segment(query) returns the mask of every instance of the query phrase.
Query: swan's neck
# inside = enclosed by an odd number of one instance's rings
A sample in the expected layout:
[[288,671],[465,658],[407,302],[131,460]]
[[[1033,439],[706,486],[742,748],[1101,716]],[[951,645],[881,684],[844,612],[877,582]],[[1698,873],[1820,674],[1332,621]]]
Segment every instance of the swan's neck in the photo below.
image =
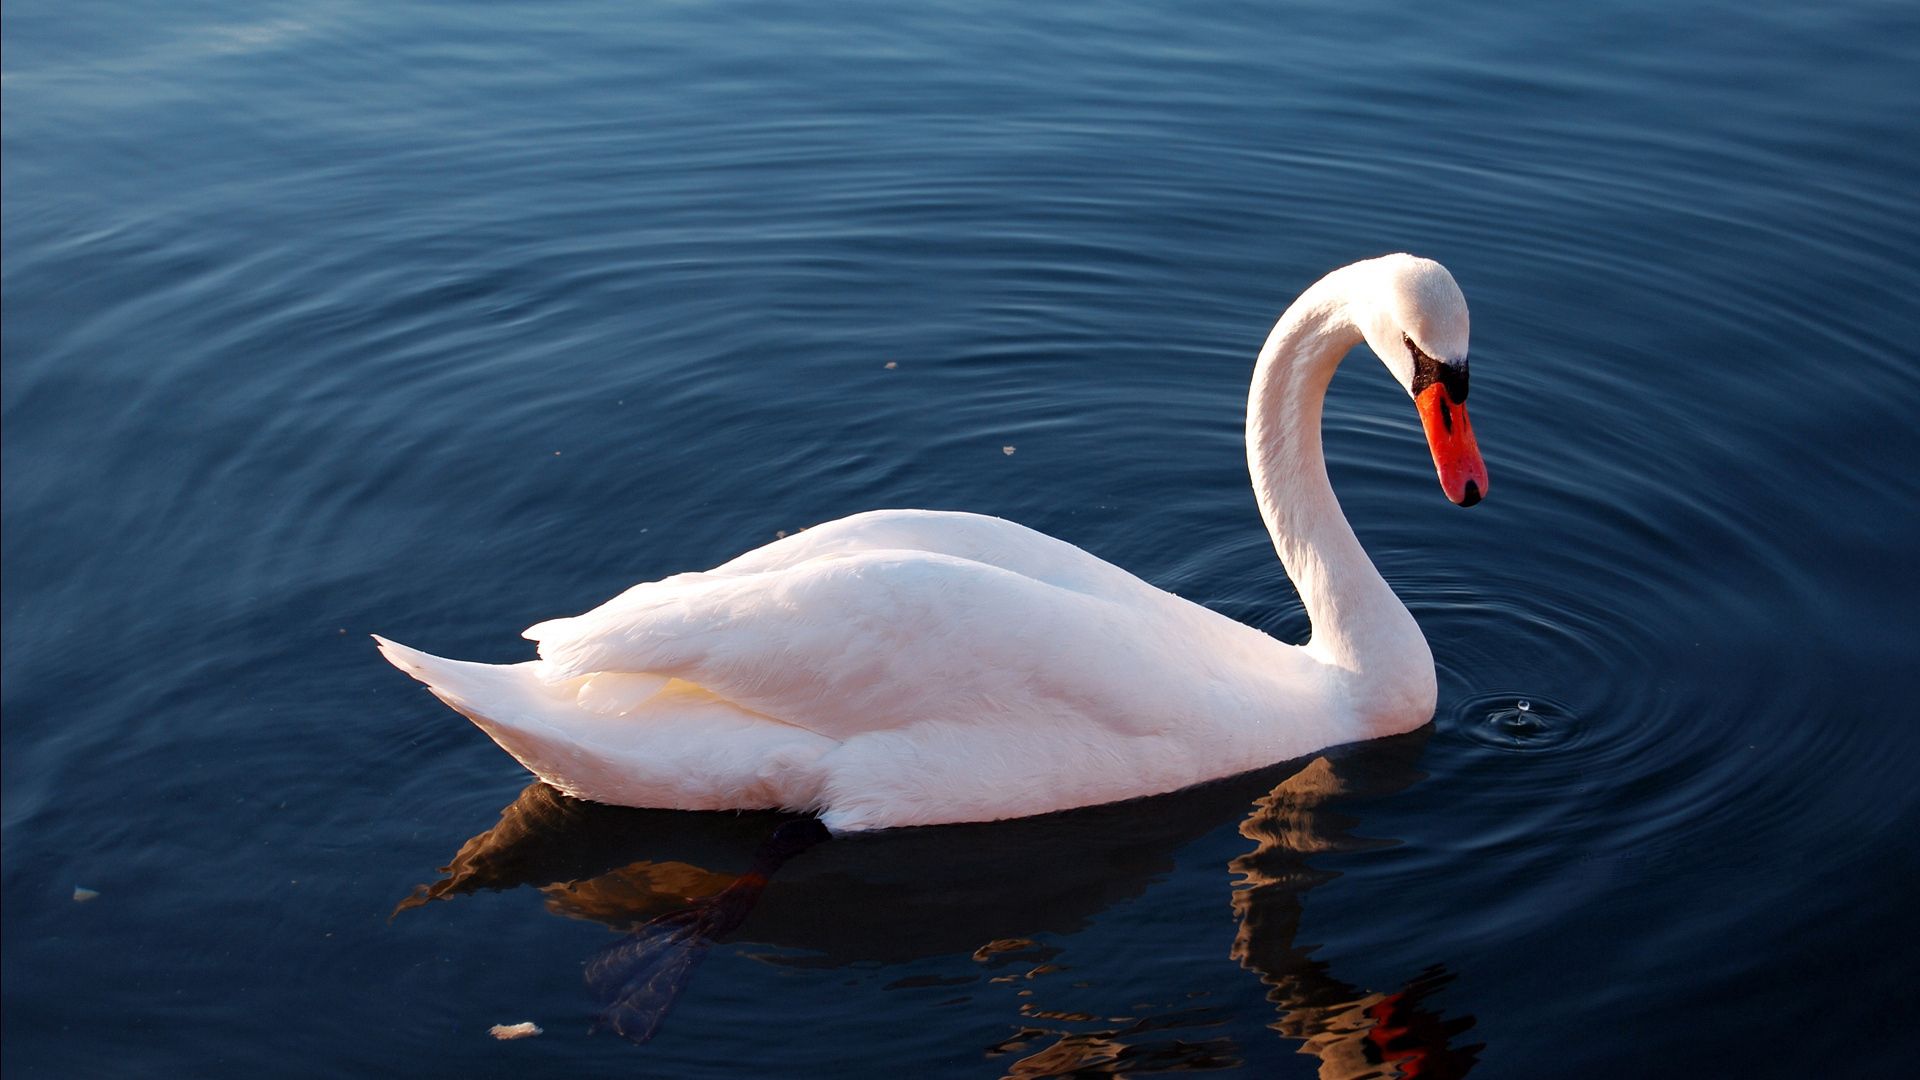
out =
[[1410,672],[1431,688],[1433,676],[1431,656],[1416,624],[1367,556],[1341,510],[1328,479],[1321,442],[1322,406],[1329,382],[1342,357],[1363,338],[1347,308],[1347,275],[1337,271],[1305,292],[1277,322],[1259,356],[1250,393],[1247,436],[1249,463],[1259,507],[1279,556],[1301,598],[1313,626],[1308,651],[1333,667],[1371,678],[1405,682]]

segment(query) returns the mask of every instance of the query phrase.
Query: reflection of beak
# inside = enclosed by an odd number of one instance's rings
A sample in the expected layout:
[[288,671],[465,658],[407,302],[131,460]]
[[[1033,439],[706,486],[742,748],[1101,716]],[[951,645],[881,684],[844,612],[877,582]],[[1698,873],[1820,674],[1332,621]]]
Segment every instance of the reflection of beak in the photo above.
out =
[[1473,506],[1485,496],[1488,485],[1487,472],[1476,443],[1465,406],[1452,398],[1445,386],[1436,381],[1423,388],[1415,399],[1443,491],[1451,501],[1461,506]]

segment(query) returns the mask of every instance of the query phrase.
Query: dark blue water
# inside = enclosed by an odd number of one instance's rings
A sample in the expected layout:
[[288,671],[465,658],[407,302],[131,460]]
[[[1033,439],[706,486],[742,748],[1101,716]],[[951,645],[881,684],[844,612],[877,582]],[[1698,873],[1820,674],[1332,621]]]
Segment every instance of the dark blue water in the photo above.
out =
[[[1905,2],[1484,7],[1456,4],[690,4],[20,3],[6,5],[4,73],[4,1064],[9,1076],[1057,1076],[1211,1068],[1242,1076],[1868,1076],[1908,1069],[1916,835],[1916,285],[1920,10]],[[1295,641],[1306,623],[1255,515],[1239,440],[1250,362],[1274,315],[1322,272],[1393,249],[1446,262],[1473,307],[1474,422],[1493,478],[1489,502],[1462,512],[1441,498],[1406,397],[1363,355],[1336,378],[1326,417],[1332,477],[1359,535],[1434,643],[1440,712],[1427,730],[1164,798],[1042,820],[837,840],[793,859],[734,938],[715,948],[650,1046],[588,1033],[582,960],[647,918],[742,871],[769,819],[617,810],[563,801],[372,652],[373,630],[452,656],[523,659],[522,626],[861,508],[919,505],[1003,514],[1067,539],[1183,595]],[[487,1028],[526,1019],[545,1035],[497,1043]]]

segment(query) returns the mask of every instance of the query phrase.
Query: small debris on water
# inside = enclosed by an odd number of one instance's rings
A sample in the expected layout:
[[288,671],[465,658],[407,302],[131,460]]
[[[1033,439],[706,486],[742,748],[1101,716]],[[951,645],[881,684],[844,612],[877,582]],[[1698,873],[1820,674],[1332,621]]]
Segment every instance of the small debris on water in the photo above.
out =
[[889,361],[884,364],[885,369],[890,370],[897,369],[898,365],[897,361]]
[[1015,453],[1015,446],[1011,445],[1003,445],[1002,450],[1004,455],[1011,456]]
[[97,891],[86,887],[76,886],[73,891],[72,898],[75,902],[88,902],[96,899],[101,894]]
[[498,1024],[491,1027],[489,1033],[497,1040],[513,1040],[537,1036],[543,1034],[543,1029],[530,1021],[510,1025]]

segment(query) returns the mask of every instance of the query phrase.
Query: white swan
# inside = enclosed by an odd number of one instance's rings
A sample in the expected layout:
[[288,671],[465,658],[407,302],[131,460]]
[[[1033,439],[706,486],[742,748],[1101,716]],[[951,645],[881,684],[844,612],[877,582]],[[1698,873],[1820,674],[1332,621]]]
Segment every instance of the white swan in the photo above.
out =
[[375,637],[384,656],[474,722],[541,779],[581,799],[638,806],[692,809],[813,809],[834,832],[1017,817],[1159,793],[1349,742],[1411,730],[1430,720],[1437,700],[1432,656],[1416,623],[1370,562],[1340,510],[1326,475],[1320,434],[1323,394],[1342,355],[1364,338],[1416,402],[1445,494],[1463,506],[1479,501],[1488,482],[1466,415],[1468,314],[1457,284],[1439,263],[1398,253],[1331,272],[1300,296],[1275,325],[1255,365],[1247,424],[1248,460],[1261,513],[1313,624],[1309,644],[1295,647],[1160,589],[1071,545],[1001,519],[963,513],[897,510],[858,514],[787,537],[712,569],[637,585],[592,611],[531,626],[539,660],[499,666],[442,659]]

